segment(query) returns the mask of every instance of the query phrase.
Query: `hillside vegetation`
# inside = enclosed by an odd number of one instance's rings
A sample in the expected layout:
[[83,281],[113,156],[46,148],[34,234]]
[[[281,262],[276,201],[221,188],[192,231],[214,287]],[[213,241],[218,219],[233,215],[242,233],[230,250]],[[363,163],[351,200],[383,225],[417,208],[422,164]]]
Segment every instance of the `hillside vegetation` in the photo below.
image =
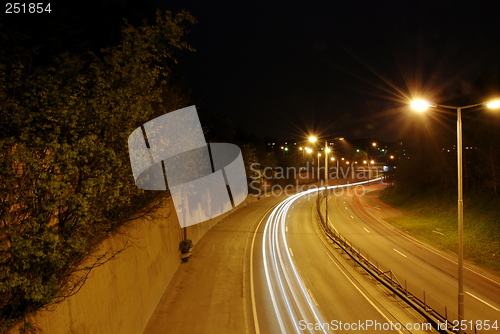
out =
[[[388,204],[410,214],[392,218],[388,221],[416,238],[441,249],[456,253],[457,249],[457,195],[449,191],[444,191],[439,188],[432,188],[411,194],[398,191],[394,188],[388,188],[379,197]],[[479,193],[466,193],[464,197],[464,253],[465,259],[485,268],[500,274],[500,198]]]

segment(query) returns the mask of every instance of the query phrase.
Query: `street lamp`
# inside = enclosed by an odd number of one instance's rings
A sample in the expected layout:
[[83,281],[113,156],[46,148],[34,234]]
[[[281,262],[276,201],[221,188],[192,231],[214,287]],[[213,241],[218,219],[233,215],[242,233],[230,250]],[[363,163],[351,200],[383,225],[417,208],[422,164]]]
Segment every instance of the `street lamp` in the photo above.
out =
[[[488,103],[482,103],[458,107],[454,106],[441,105],[437,104],[432,104],[424,100],[415,100],[411,102],[411,106],[415,111],[423,112],[429,108],[429,107],[451,109],[456,110],[457,114],[457,165],[458,171],[457,175],[458,179],[458,198],[457,202],[458,210],[458,319],[460,324],[464,319],[464,299],[463,276],[463,182],[462,141],[462,110],[482,106],[486,106],[489,108],[500,108],[500,100],[493,101]],[[463,334],[464,330],[460,326],[459,330],[459,334]]]
[[[330,148],[328,146],[328,142],[326,139],[325,142],[324,152],[325,158],[325,195],[326,193],[325,200],[325,229],[328,224],[328,172],[328,161],[327,157],[329,152],[330,152]],[[318,183],[320,180],[320,174],[319,159],[322,153],[318,153]],[[308,138],[310,142],[316,142],[317,138],[313,136],[312,136]],[[319,187],[318,190],[319,192]]]

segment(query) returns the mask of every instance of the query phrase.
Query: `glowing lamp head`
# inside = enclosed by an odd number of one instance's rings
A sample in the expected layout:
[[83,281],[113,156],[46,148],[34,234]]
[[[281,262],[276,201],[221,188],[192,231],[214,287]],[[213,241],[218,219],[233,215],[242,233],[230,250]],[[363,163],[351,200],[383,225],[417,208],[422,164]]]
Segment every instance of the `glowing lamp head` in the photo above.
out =
[[421,100],[415,100],[411,102],[411,106],[414,110],[419,111],[421,112],[426,110],[430,105],[427,101]]
[[312,142],[316,142],[317,138],[313,136],[311,136],[310,138],[309,136],[309,141]]
[[500,100],[495,100],[497,101],[493,101],[487,104],[487,107],[490,108],[495,109],[500,107]]

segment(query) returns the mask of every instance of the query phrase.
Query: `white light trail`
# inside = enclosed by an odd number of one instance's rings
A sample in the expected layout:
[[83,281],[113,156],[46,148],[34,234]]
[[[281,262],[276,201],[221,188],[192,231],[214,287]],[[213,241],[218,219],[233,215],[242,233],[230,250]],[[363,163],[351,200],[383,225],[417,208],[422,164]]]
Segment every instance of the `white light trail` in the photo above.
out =
[[[263,235],[262,252],[266,281],[278,322],[282,333],[305,333],[299,327],[299,321],[304,320],[310,323],[325,323],[315,301],[304,284],[292,259],[291,250],[287,243],[286,234],[287,229],[286,222],[289,210],[294,202],[303,196],[326,189],[322,187],[301,192],[291,196],[283,201],[272,211],[267,220]],[[327,187],[331,189],[356,186],[379,180],[375,179],[356,183]],[[327,333],[326,328],[320,332]]]

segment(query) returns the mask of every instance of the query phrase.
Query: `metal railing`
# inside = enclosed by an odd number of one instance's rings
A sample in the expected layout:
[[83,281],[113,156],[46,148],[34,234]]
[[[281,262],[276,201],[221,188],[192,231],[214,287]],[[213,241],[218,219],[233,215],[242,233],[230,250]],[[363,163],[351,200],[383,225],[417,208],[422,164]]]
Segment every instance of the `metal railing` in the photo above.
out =
[[[458,318],[458,314],[441,303],[416,285],[406,279],[398,278],[391,269],[386,267],[368,253],[342,236],[331,224],[327,224],[321,210],[321,200],[325,198],[323,192],[318,195],[316,206],[318,217],[320,221],[320,225],[327,237],[335,243],[340,251],[346,254],[353,260],[354,265],[358,265],[404,301],[422,315],[435,329],[441,333],[458,333],[452,328],[457,324]],[[474,332],[468,331],[468,333],[485,333],[487,332],[477,330],[474,326]]]

